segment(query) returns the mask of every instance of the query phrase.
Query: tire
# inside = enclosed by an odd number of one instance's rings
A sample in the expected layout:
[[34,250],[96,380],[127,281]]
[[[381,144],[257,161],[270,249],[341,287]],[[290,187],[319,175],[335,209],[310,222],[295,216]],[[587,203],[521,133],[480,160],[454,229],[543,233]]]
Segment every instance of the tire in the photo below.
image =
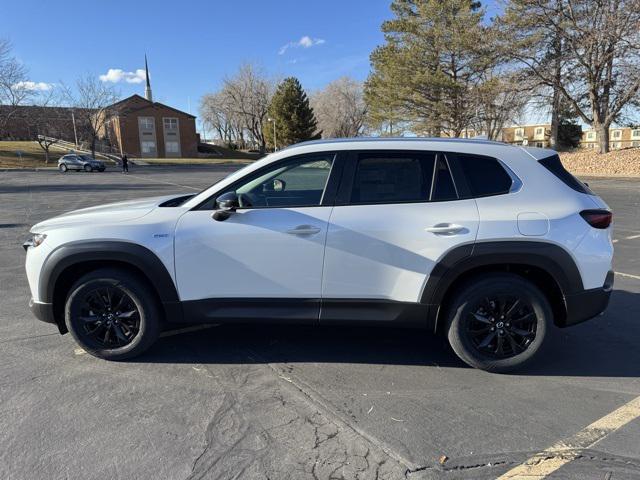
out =
[[464,362],[473,367],[490,372],[504,373],[525,367],[538,355],[545,344],[546,335],[551,328],[553,316],[549,302],[543,293],[532,283],[519,276],[511,274],[489,274],[482,277],[478,277],[462,286],[456,291],[448,309],[447,322],[447,336],[452,349]]
[[66,173],[68,171],[68,167],[64,164],[60,164],[62,165],[59,165],[59,171],[62,173]]
[[93,172],[93,167],[89,165],[84,165],[84,167],[83,168],[85,172]]
[[[161,330],[160,311],[156,300],[149,295],[150,287],[147,282],[135,275],[124,270],[104,268],[88,273],[79,279],[70,290],[65,306],[65,322],[68,329],[78,344],[91,355],[108,360],[123,360],[135,357],[146,351],[157,339]],[[111,308],[107,309],[106,304],[110,304]]]

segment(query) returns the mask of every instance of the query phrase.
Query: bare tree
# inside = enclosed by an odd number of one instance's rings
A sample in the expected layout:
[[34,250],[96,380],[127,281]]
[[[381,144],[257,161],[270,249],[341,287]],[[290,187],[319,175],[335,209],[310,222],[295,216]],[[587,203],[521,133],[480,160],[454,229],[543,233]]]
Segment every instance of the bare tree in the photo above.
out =
[[8,39],[0,39],[0,105],[11,107],[2,109],[2,115],[0,115],[0,136],[5,127],[18,109],[14,107],[27,103],[37,93],[31,88],[29,88],[28,77],[28,72],[25,66],[18,61],[12,54],[12,46]]
[[248,139],[263,151],[266,147],[266,141],[263,129],[268,128],[267,121],[267,113],[269,105],[275,86],[275,82],[267,77],[259,67],[248,63],[241,66],[236,74],[224,79],[223,86],[219,91],[206,95],[202,98],[200,110],[205,121],[211,125],[215,133],[224,143],[241,148],[246,148]]
[[327,85],[324,89],[317,92],[311,97],[311,104],[318,122],[318,130],[323,132],[323,138],[355,137],[363,134],[365,127],[365,121],[367,117],[367,109],[364,99],[363,84],[349,77],[342,77]]
[[258,68],[250,64],[243,64],[235,76],[226,78],[224,82],[223,92],[233,115],[239,118],[252,139],[263,152],[266,148],[266,141],[263,129],[266,124],[268,108],[274,89],[274,84],[267,79]]
[[[557,96],[553,101],[559,103],[561,98],[565,100],[582,120],[597,131],[600,150],[602,154],[609,150],[609,127],[620,118],[626,110],[637,106],[640,87],[640,0],[513,0],[507,10],[507,16],[523,18],[538,18],[537,22],[528,29],[513,29],[512,34],[521,36],[515,42],[528,42],[527,37],[550,40],[553,45],[551,57],[538,49],[514,48],[514,56],[527,67],[530,73],[538,78],[542,84],[550,88]],[[564,62],[564,69],[552,68],[561,56]]]
[[76,121],[85,127],[81,130],[80,135],[89,141],[92,154],[95,158],[96,144],[98,139],[105,135],[107,125],[110,120],[110,108],[118,99],[119,95],[115,89],[91,75],[85,75],[77,80],[74,90],[67,87],[64,88],[64,97],[71,107],[75,109]]
[[522,89],[524,80],[519,77],[516,72],[511,73],[497,74],[492,71],[487,71],[483,81],[474,91],[474,96],[476,107],[476,114],[473,124],[476,130],[486,132],[487,138],[491,140],[499,140],[503,129],[506,125],[515,121],[522,113],[529,97],[523,94]]

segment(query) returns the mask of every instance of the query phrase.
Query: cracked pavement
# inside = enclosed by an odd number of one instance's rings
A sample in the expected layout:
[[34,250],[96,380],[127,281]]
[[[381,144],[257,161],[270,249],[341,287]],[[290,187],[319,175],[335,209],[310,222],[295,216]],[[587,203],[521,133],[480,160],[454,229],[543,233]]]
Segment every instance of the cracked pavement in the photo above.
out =
[[[442,340],[420,331],[272,326],[223,326],[165,336],[144,356],[128,363],[108,363],[82,353],[68,335],[60,337],[54,327],[34,320],[27,308],[29,293],[23,270],[24,254],[21,245],[31,224],[67,210],[108,202],[206,187],[234,168],[218,167],[138,167],[127,177],[118,173],[61,175],[50,171],[0,172],[0,468],[0,479],[66,478],[269,479],[405,479],[494,478],[640,395],[640,279],[618,276],[611,304],[605,315],[573,328],[556,331],[548,356],[520,375],[492,375],[465,367]],[[640,478],[640,422],[636,419],[587,449],[570,453],[576,457],[549,478]],[[640,277],[640,239],[627,239],[640,233],[640,182],[636,180],[588,179],[615,211],[616,271]]]

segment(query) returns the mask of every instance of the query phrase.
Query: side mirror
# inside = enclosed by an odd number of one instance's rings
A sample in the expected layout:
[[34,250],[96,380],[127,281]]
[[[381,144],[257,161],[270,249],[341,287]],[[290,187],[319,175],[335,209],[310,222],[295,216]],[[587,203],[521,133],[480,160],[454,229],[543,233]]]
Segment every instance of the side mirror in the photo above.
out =
[[235,192],[227,192],[216,199],[216,209],[212,216],[212,218],[218,221],[223,221],[229,218],[234,211],[240,206],[238,197]]

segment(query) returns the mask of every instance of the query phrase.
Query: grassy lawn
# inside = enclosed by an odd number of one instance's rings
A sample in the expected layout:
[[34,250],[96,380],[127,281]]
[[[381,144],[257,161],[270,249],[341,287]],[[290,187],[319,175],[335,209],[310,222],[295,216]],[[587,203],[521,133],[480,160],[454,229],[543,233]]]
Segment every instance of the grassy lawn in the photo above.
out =
[[[45,164],[45,153],[36,141],[0,141],[0,168],[18,168],[23,167],[27,168],[53,166],[57,167],[57,159],[67,151],[54,145],[50,147],[50,157],[49,165]],[[22,152],[21,158],[17,153],[18,151]]]

